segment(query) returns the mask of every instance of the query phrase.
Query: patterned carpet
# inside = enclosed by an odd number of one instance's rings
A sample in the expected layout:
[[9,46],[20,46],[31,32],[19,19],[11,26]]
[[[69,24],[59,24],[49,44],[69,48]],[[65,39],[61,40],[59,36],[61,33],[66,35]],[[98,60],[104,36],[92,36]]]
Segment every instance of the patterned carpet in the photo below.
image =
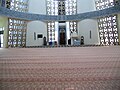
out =
[[120,90],[120,46],[107,46],[103,47],[72,47],[48,48],[18,48],[0,49],[0,90]]

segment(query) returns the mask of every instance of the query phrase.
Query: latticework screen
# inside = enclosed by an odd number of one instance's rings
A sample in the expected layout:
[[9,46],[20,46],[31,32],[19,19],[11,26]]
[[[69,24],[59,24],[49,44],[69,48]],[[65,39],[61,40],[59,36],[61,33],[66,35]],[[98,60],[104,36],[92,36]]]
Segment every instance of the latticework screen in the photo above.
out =
[[48,25],[48,41],[50,42],[54,42],[55,40],[55,22],[51,22],[53,21],[49,22],[48,21],[47,27]]
[[[75,0],[47,0],[47,14],[50,15],[73,15],[77,14],[77,1]],[[54,34],[56,34],[55,31],[56,31],[55,28],[55,23],[53,20],[52,22],[48,22],[47,26],[48,24],[48,41],[50,42],[54,42],[57,35]],[[65,30],[71,30],[66,32],[70,32],[68,33],[72,34],[70,33],[77,32],[77,22],[75,21],[69,21],[71,22],[65,24],[69,24],[66,26],[70,26],[68,27],[70,28]],[[69,36],[71,35],[67,35]],[[69,38],[71,37],[67,37]],[[59,26],[58,27],[59,29]]]
[[117,23],[116,19],[117,20],[116,18],[118,17],[115,15],[114,16],[112,15],[110,16],[98,19],[99,29],[99,33],[100,37],[101,45],[113,45],[118,44],[119,40],[118,42],[118,34]]
[[[8,47],[25,47],[26,45],[26,35],[27,25],[27,21],[18,19],[10,18],[8,20],[8,32],[9,36],[8,41]],[[21,12],[27,12],[28,10],[28,0],[7,0],[6,3],[6,7],[12,10],[18,11]]]
[[27,27],[26,29],[27,25],[27,22],[23,20],[15,19],[11,19],[10,17],[9,21],[9,25],[8,30],[9,28],[9,33],[8,46],[11,47],[25,47],[26,43],[26,33]]
[[[118,35],[117,20],[117,15],[108,15],[110,16],[106,16],[104,17],[98,18],[98,23],[99,31],[100,41],[101,45],[114,45],[118,44],[119,40],[118,39]],[[97,10],[100,10],[108,8],[114,6],[114,0],[100,0],[96,2],[96,6]]]

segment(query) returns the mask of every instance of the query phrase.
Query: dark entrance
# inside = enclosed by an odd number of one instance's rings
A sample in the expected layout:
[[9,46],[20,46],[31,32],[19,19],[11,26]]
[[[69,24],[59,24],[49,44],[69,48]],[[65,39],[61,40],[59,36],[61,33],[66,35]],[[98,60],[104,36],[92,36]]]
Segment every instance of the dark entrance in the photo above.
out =
[[61,45],[65,45],[66,43],[66,31],[64,26],[61,27],[60,25],[59,30],[59,44]]

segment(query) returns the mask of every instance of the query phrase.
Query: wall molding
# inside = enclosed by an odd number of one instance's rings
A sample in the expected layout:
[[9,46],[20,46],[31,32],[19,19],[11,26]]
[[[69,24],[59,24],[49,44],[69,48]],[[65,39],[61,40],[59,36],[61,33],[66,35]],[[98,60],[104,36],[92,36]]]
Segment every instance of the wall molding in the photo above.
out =
[[48,15],[36,14],[28,13],[20,12],[8,9],[4,7],[1,7],[0,5],[0,15],[3,16],[9,17],[12,18],[21,19],[31,21],[39,20],[40,21],[78,21],[86,19],[97,18],[106,16],[114,14],[116,14],[120,13],[120,5],[116,5],[118,6],[115,6],[102,10],[89,12],[77,14],[75,15],[60,15],[56,16]]

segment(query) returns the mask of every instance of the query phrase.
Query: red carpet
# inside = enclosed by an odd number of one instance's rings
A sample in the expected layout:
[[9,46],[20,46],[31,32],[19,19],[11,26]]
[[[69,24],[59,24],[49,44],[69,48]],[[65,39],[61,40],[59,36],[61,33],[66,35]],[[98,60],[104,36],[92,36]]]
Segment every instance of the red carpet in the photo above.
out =
[[17,48],[11,49],[13,48],[5,49],[0,49],[0,90],[120,90],[120,46],[111,46],[109,47],[69,47],[63,48],[65,47],[59,48]]

